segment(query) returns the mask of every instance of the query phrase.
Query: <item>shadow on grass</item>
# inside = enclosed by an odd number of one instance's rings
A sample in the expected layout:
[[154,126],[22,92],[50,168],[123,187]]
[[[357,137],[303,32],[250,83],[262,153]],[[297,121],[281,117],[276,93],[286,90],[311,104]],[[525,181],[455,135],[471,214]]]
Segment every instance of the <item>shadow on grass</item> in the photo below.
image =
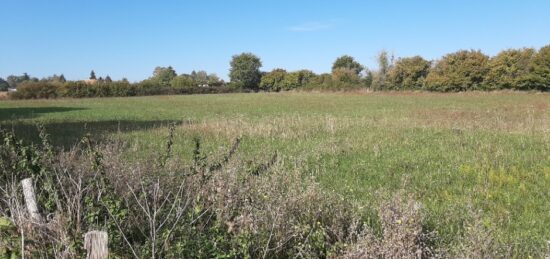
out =
[[[136,131],[142,131],[153,130],[159,128],[168,127],[171,123],[177,126],[190,123],[185,121],[165,120],[144,121],[124,120],[115,121],[114,119],[109,121],[81,122],[55,122],[43,124],[49,136],[51,142],[54,146],[62,148],[70,148],[81,140],[86,134],[90,134],[93,139],[98,140],[102,139],[110,134],[117,133],[124,133]],[[36,124],[10,122],[5,123],[0,123],[0,128],[15,132],[16,136],[24,141],[37,143],[39,136],[38,128]]]
[[0,121],[7,120],[21,119],[36,118],[48,113],[70,112],[71,111],[85,110],[87,108],[67,107],[16,107],[12,108],[0,108]]

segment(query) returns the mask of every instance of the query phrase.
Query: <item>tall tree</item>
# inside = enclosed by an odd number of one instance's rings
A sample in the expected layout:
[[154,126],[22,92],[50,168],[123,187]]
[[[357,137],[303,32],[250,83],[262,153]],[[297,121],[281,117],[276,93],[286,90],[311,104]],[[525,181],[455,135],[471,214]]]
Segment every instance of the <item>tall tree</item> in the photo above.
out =
[[384,75],[385,76],[389,70],[390,66],[389,54],[388,53],[386,50],[382,50],[378,55],[377,60],[379,67],[380,74]]
[[189,75],[185,74],[184,74],[174,77],[170,82],[170,86],[177,88],[189,88],[196,87],[197,85],[196,81]]
[[378,72],[373,74],[372,85],[372,87],[378,89],[382,89],[387,87],[386,83],[386,79],[388,72],[389,71],[391,67],[391,63],[388,52],[386,50],[382,50],[378,55],[376,59],[377,59],[378,67]]
[[9,85],[7,81],[6,81],[2,78],[0,78],[0,91],[7,91],[9,87]]
[[484,79],[488,71],[488,67],[489,57],[480,51],[470,50],[461,50],[447,55],[437,62],[430,72],[427,77],[425,86],[428,90],[447,91],[459,91],[480,89],[484,89]]
[[261,73],[259,69],[262,67],[262,63],[259,57],[251,53],[244,53],[237,55],[233,56],[230,65],[230,71],[229,75],[231,82],[236,83],[240,87],[251,89],[257,89],[259,85],[261,78]]
[[164,86],[169,85],[171,80],[175,78],[177,75],[176,71],[170,66],[166,67],[156,67],[153,73],[153,77],[149,78],[156,83]]
[[415,56],[413,57],[403,58],[399,58],[391,68],[387,72],[387,76],[388,88],[399,89],[419,89],[423,87],[424,81],[428,74],[430,69],[431,63],[420,56]]
[[59,77],[59,81],[63,83],[67,82],[66,81],[66,79],[62,73]]
[[533,88],[540,90],[546,91],[550,91],[550,45],[547,45],[539,50],[535,56],[532,63],[531,68],[531,80]]
[[261,79],[260,86],[259,84],[260,89],[268,91],[279,91],[283,88],[282,84],[284,80],[287,73],[287,71],[283,69],[275,69],[270,72],[265,74]]
[[11,88],[15,88],[20,84],[27,81],[37,81],[39,80],[35,78],[31,78],[27,73],[22,74],[21,76],[11,75],[6,78],[6,80]]
[[112,81],[111,77],[108,75],[107,75],[104,80],[106,83],[111,83]]
[[536,53],[535,49],[528,48],[523,49],[511,49],[500,52],[497,56],[491,58],[488,64],[488,72],[485,79],[487,87],[490,89],[526,89],[531,88],[529,77],[532,63]]
[[339,67],[332,70],[332,78],[334,82],[337,82],[349,84],[357,84],[359,83],[361,79],[359,75],[356,71],[357,70],[343,67]]
[[344,55],[340,57],[336,59],[337,60],[333,63],[332,70],[333,72],[338,69],[344,69],[351,70],[357,75],[359,75],[364,68],[361,64],[357,62],[354,58],[348,55]]
[[93,69],[90,73],[90,75],[89,79],[92,80],[96,80],[96,75]]
[[208,75],[208,84],[211,86],[219,86],[223,85],[223,81],[214,73],[212,73]]

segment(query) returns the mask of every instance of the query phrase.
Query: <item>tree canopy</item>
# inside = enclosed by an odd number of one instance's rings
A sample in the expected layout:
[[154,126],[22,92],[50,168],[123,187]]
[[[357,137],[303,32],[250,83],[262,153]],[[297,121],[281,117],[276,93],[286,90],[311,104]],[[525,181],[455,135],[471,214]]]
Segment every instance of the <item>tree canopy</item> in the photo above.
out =
[[390,86],[389,88],[402,90],[411,89],[421,89],[428,74],[430,70],[431,63],[420,56],[413,56],[415,57],[399,58],[387,73],[387,79]]
[[468,90],[483,89],[484,78],[486,77],[488,70],[489,57],[480,51],[470,50],[462,50],[445,56],[437,62],[426,78],[426,83],[425,85],[428,90],[449,91],[461,91]]
[[2,78],[0,78],[0,91],[7,91],[9,87],[9,85],[7,81],[6,81]]
[[240,87],[250,89],[258,89],[261,79],[261,75],[260,68],[262,67],[262,63],[259,57],[251,53],[243,53],[238,55],[233,56],[230,65],[230,71],[229,75],[231,82],[236,84]]
[[547,45],[539,50],[539,51],[535,56],[533,60],[531,69],[532,73],[532,77],[531,80],[532,84],[532,88],[540,90],[549,91],[550,89],[550,45]]
[[90,75],[89,79],[92,80],[96,80],[96,75],[93,69],[90,73]]
[[363,66],[352,57],[348,55],[344,55],[342,56],[337,58],[333,64],[332,67],[332,71],[346,69],[344,70],[349,70],[357,75],[359,75],[364,68]]
[[149,79],[152,81],[159,84],[160,85],[165,86],[170,85],[170,81],[176,77],[177,75],[176,71],[170,66],[166,67],[156,67],[153,72],[153,76]]
[[510,49],[501,52],[490,60],[488,64],[488,72],[485,81],[487,88],[492,89],[522,89],[529,88],[529,80],[532,60],[535,56],[536,52],[534,49],[528,48],[523,49]]

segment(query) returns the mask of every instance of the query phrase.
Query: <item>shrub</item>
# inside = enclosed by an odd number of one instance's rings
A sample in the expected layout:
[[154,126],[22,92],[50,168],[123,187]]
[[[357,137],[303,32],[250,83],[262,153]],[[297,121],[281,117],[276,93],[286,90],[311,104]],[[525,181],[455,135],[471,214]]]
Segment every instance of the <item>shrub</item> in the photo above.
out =
[[346,70],[358,76],[364,68],[361,64],[357,62],[354,58],[348,55],[344,55],[336,59],[332,66],[332,70],[333,74],[336,70]]
[[442,255],[444,252],[431,246],[436,237],[434,232],[427,230],[424,225],[425,217],[422,210],[422,204],[407,196],[401,193],[397,193],[390,201],[382,203],[378,210],[382,231],[379,235],[368,229],[359,235],[358,242],[349,248],[346,252],[345,257],[348,258],[436,258]]
[[7,81],[6,81],[2,78],[0,78],[0,91],[7,91],[9,87],[9,85]]
[[547,45],[539,50],[539,51],[535,56],[532,62],[531,72],[529,80],[532,89],[536,89],[544,91],[550,91],[550,45]]
[[532,63],[536,53],[534,49],[527,49],[512,49],[503,51],[489,61],[488,66],[489,71],[486,76],[485,81],[488,89],[494,90],[495,89],[528,89],[532,88],[529,78],[531,71]]
[[283,82],[287,74],[286,70],[282,69],[275,69],[270,72],[262,76],[259,87],[263,90],[270,91],[275,91],[277,92],[284,89]]
[[17,91],[9,94],[10,98],[15,99],[45,99],[54,98],[58,97],[58,86],[47,82],[37,82],[27,81],[18,85]]
[[484,89],[484,79],[488,71],[488,66],[489,57],[485,55],[480,51],[470,50],[472,51],[463,50],[444,56],[441,60],[437,61],[435,65],[430,71],[426,79],[425,88],[434,91],[442,91],[446,92],[453,91],[462,91],[469,90]]
[[432,63],[428,61],[419,56],[415,56],[408,58],[401,58],[396,61],[387,74],[388,86],[389,89],[404,90],[421,89],[428,74],[431,64]]
[[[41,143],[28,145],[17,139],[13,133],[0,131],[0,220],[0,244],[6,244],[8,254],[19,250],[19,233],[25,233],[25,255],[31,257],[79,257],[84,254],[81,238],[86,231],[99,229],[108,231],[111,256],[115,258],[141,257],[170,258],[208,258],[212,257],[249,258],[265,257],[274,258],[300,257],[311,258],[343,257],[352,258],[418,258],[448,256],[488,257],[506,254],[479,217],[472,217],[464,234],[455,244],[439,244],[435,232],[426,227],[426,215],[421,203],[400,191],[391,199],[382,201],[375,215],[360,213],[354,205],[335,193],[326,191],[297,164],[290,166],[281,162],[276,154],[264,159],[245,161],[238,154],[240,139],[236,140],[230,148],[207,156],[202,150],[200,139],[195,139],[192,162],[182,162],[172,150],[174,129],[172,125],[163,153],[151,155],[148,159],[130,162],[122,159],[121,150],[127,147],[122,142],[97,143],[86,137],[69,151],[57,151],[50,145],[43,127],[39,127]],[[29,222],[18,185],[20,180],[31,176],[35,181],[38,201],[42,214],[47,216],[44,222]]]
[[[126,163],[120,157],[121,143],[98,144],[85,137],[81,144],[69,151],[62,151],[56,154],[47,140],[47,135],[42,131],[43,144],[27,146],[8,132],[2,132],[2,144],[0,169],[4,172],[0,179],[0,213],[20,230],[25,230],[27,243],[26,252],[29,256],[50,257],[74,257],[82,254],[82,236],[87,230],[102,229],[109,231],[111,252],[114,257],[214,257],[218,256],[247,257],[327,256],[337,251],[331,249],[335,244],[344,240],[350,223],[355,217],[351,206],[338,197],[324,192],[310,179],[304,179],[299,170],[285,170],[276,155],[262,163],[251,165],[236,158],[239,140],[223,155],[208,157],[201,151],[200,140],[196,139],[193,163],[185,164],[173,158],[169,143],[164,154],[156,155],[149,161]],[[45,223],[33,223],[31,230],[17,187],[20,180],[31,176],[37,185],[37,198],[44,215],[51,215]]]
[[332,72],[332,78],[333,82],[337,83],[350,84],[348,85],[355,84],[359,84],[360,80],[360,78],[358,74],[357,74],[355,70],[346,68],[334,68]]
[[174,78],[170,81],[170,85],[175,88],[189,88],[196,87],[197,85],[195,81],[189,76],[181,75],[178,76]]

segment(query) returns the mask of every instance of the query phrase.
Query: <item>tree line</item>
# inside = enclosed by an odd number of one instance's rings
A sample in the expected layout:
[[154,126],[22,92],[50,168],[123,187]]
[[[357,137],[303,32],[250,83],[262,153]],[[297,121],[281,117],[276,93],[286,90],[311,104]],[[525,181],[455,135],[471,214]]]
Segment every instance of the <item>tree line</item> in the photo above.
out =
[[24,74],[19,76],[11,75],[4,79],[0,78],[0,91],[6,91],[9,87],[18,89],[9,95],[13,98],[18,99],[68,97],[90,97],[129,96],[167,94],[217,93],[245,91],[286,91],[296,89],[324,89],[333,90],[363,88],[375,90],[421,90],[445,92],[453,92],[475,90],[531,90],[546,91],[550,90],[550,44],[538,50],[532,48],[512,49],[505,50],[491,57],[478,50],[462,50],[445,55],[440,60],[430,61],[420,56],[395,58],[386,51],[382,51],[377,55],[378,70],[370,70],[348,55],[339,56],[334,62],[330,73],[317,74],[310,70],[288,71],[279,67],[269,72],[262,71],[262,60],[252,53],[242,53],[231,58],[229,76],[231,82],[226,82],[214,74],[203,71],[193,71],[188,74],[178,74],[171,66],[155,68],[151,77],[139,82],[131,83],[125,79],[114,81],[109,76],[97,78],[94,70],[90,74],[89,80],[77,81],[67,81],[63,74],[40,79]]
[[[448,54],[436,61],[429,61],[420,56],[406,57],[395,59],[386,51],[381,51],[377,57],[378,67],[377,71],[371,71],[356,61],[353,57],[346,55],[337,58],[333,64],[331,73],[317,75],[310,70],[302,70],[291,72],[281,69],[275,69],[267,73],[262,73],[258,71],[249,71],[250,74],[261,74],[260,79],[253,81],[241,78],[242,71],[233,75],[233,69],[230,74],[232,82],[247,82],[242,86],[251,86],[261,90],[274,91],[288,90],[300,88],[316,88],[339,89],[364,87],[376,90],[421,90],[445,92],[453,92],[473,90],[533,90],[546,91],[550,90],[550,44],[537,51],[532,48],[512,49],[504,50],[492,58],[478,50],[463,50]],[[244,54],[233,57],[234,61],[242,58],[243,62],[251,62],[251,57],[241,58],[252,54]],[[261,65],[258,58],[255,62]],[[252,79],[258,77],[247,77]]]

